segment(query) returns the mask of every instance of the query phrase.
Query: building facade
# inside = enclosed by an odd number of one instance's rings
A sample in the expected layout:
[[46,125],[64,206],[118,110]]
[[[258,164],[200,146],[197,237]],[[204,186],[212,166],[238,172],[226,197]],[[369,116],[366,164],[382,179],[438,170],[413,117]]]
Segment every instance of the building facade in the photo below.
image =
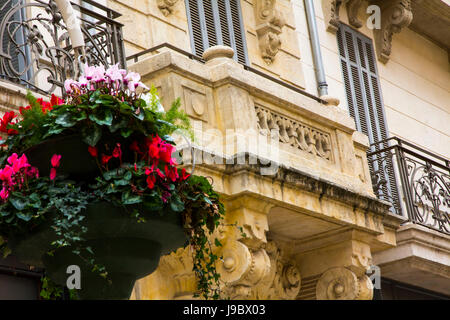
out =
[[[211,178],[226,207],[226,224],[216,233],[224,245],[216,251],[222,258],[219,266],[225,297],[241,299],[448,299],[450,294],[450,4],[445,0],[420,1],[416,0],[147,0],[80,0],[76,6],[86,40],[85,54],[91,62],[109,65],[116,63],[141,74],[144,82],[157,88],[163,104],[167,108],[177,97],[194,124],[195,140],[183,145],[186,167]],[[77,69],[69,67],[74,53],[54,1],[25,1],[13,0],[0,7],[0,112],[24,106],[26,87],[44,97],[51,92],[62,94],[61,83]],[[152,275],[137,281],[132,299],[191,299],[196,286],[188,249],[181,249],[162,257],[158,268]],[[37,27],[11,34],[11,25],[16,19]],[[60,34],[46,32],[45,23],[59,26]],[[38,23],[31,19],[41,13],[49,17],[48,21]],[[28,45],[20,51],[13,46],[21,41]],[[54,46],[61,55],[46,54]]]

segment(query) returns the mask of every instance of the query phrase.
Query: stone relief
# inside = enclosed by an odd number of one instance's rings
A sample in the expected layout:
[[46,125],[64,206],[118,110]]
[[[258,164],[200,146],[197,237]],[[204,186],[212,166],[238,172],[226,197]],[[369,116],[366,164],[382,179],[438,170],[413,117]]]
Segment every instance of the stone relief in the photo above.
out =
[[285,24],[284,18],[281,12],[275,8],[276,0],[257,0],[255,5],[256,27],[256,31],[258,36],[261,55],[264,61],[268,64],[270,64],[274,61],[275,57],[279,50],[281,43],[280,35]]
[[157,0],[157,3],[158,7],[164,15],[165,16],[166,16],[170,15],[173,11],[173,6],[179,1],[177,0]]
[[[381,29],[374,29],[375,39],[375,44],[377,48],[378,59],[385,64],[389,59],[392,47],[392,37],[394,33],[398,33],[412,22],[413,16],[411,6],[411,0],[373,0],[368,3],[378,5],[381,10]],[[360,8],[365,2],[361,0],[322,0],[322,5],[324,13],[325,21],[327,25],[327,31],[335,33],[339,27],[340,21],[340,16],[339,11],[342,5],[346,4],[348,18],[350,25],[356,28],[362,27],[363,23],[358,17],[358,12]]]
[[332,161],[331,152],[332,148],[330,135],[295,120],[290,119],[282,115],[277,114],[263,107],[256,105],[255,109],[258,121],[258,128],[263,135],[267,135],[275,130],[279,137],[279,141],[301,150],[315,155],[326,160]]
[[407,27],[412,22],[413,16],[411,6],[411,0],[394,0],[380,3],[381,11],[381,30],[375,29],[375,44],[376,44],[378,59],[385,64],[389,59],[392,48],[392,37],[394,33],[399,33],[401,29]]

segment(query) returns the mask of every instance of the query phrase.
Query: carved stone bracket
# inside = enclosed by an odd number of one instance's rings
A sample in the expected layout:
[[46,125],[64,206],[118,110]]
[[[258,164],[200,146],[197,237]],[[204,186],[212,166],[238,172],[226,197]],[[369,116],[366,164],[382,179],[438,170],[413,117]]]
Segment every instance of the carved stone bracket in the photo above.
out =
[[257,0],[255,6],[256,26],[256,30],[258,37],[262,57],[267,64],[271,64],[279,50],[281,43],[280,35],[285,24],[285,20],[281,12],[275,8],[276,0]]
[[270,133],[273,134],[273,130],[279,137],[279,142],[290,145],[296,148],[313,154],[319,157],[327,160],[331,160],[331,138],[329,134],[301,123],[300,122],[275,113],[261,106],[255,106],[255,109],[258,121],[258,126],[260,133],[266,135]]
[[327,31],[334,33],[336,32],[339,26],[340,20],[340,9],[343,4],[346,4],[349,22],[352,26],[356,28],[360,28],[363,24],[357,17],[359,9],[363,2],[362,0],[322,0],[322,6],[324,13],[325,20],[327,25]]
[[378,59],[385,64],[389,59],[392,47],[392,37],[394,33],[399,33],[401,29],[407,27],[412,22],[413,16],[411,6],[411,0],[393,0],[389,1],[376,2],[381,7],[381,30],[375,29],[375,44],[376,44]]
[[[280,249],[276,247],[275,243],[269,241],[266,245],[258,249],[250,249],[240,242],[235,242],[232,249],[224,248],[223,255],[224,262],[220,269],[221,277],[226,283],[223,290],[226,296],[228,296],[232,299],[294,299],[297,295],[300,289],[301,283],[301,279],[299,271],[294,263],[286,259]],[[238,251],[235,247],[239,247]]]
[[171,14],[173,10],[173,6],[175,5],[178,0],[157,0],[158,7],[164,15],[165,16],[167,16]]
[[369,278],[365,275],[358,277],[355,273],[348,269],[343,267],[336,267],[328,270],[322,274],[317,283],[316,288],[316,296],[317,300],[371,300],[373,296],[373,285]]

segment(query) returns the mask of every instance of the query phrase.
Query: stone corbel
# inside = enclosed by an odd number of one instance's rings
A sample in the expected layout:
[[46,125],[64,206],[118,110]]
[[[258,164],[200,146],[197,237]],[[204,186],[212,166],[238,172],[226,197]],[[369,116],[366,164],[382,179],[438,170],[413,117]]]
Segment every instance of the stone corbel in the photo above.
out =
[[332,268],[323,273],[319,279],[316,286],[316,296],[317,300],[371,300],[373,296],[373,285],[368,276],[362,275],[358,277],[354,272],[347,268],[341,267],[335,267],[337,268]]
[[220,269],[221,278],[225,281],[223,291],[225,295],[232,299],[240,299],[263,300],[267,299],[276,300],[280,299],[285,300],[295,299],[300,289],[301,283],[301,278],[299,270],[294,263],[284,257],[282,251],[278,249],[274,242],[270,241],[262,247],[257,249],[249,248],[240,242],[235,242],[223,251],[223,264]]
[[392,0],[388,1],[379,1],[375,2],[381,7],[381,30],[375,29],[375,44],[376,44],[378,59],[385,64],[389,59],[392,48],[392,37],[394,33],[399,33],[401,29],[407,27],[412,22],[413,16],[411,6],[411,0]]
[[279,50],[281,43],[280,35],[285,24],[285,20],[281,12],[275,8],[276,0],[257,0],[255,5],[256,27],[256,31],[258,36],[260,49],[262,57],[267,64],[271,64]]
[[358,11],[364,0],[322,0],[322,6],[324,14],[325,21],[327,25],[327,31],[334,33],[336,33],[339,26],[340,20],[340,9],[343,4],[346,4],[349,22],[353,27],[358,28],[362,27],[362,22],[358,18]]
[[178,0],[157,0],[157,3],[158,7],[164,15],[165,16],[167,16],[171,14],[173,10],[173,6],[175,5]]

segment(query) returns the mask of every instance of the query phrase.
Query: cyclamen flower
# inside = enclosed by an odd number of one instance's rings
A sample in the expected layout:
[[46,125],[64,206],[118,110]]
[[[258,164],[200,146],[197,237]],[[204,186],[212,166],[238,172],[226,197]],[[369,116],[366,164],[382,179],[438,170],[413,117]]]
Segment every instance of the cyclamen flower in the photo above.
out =
[[9,192],[6,188],[5,186],[0,192],[0,197],[2,200],[6,200],[9,196]]
[[181,173],[182,175],[181,180],[184,181],[188,178],[191,177],[189,176],[191,175],[186,173],[186,169],[184,168],[183,168]]
[[112,156],[115,158],[120,158],[121,160],[122,156],[122,153],[121,146],[118,142],[116,145],[116,146],[113,151]]
[[61,155],[54,154],[51,159],[51,165],[55,168],[59,167],[60,163]]
[[102,154],[102,158],[101,161],[103,165],[105,165],[109,162],[112,157],[113,156],[107,156],[109,155]]
[[122,81],[124,77],[126,74],[126,70],[124,69],[119,69],[118,65],[120,64],[118,63],[108,68],[110,69],[106,70],[106,75],[112,82],[117,81]]
[[64,86],[65,90],[67,93],[71,93],[73,90],[73,88],[78,86],[78,82],[72,79],[67,79],[66,81],[65,79]]
[[91,156],[96,158],[98,155],[98,151],[96,147],[88,146],[88,152],[89,152]]
[[146,183],[147,181],[147,185],[149,189],[153,189],[155,185],[156,179],[157,178],[153,175],[149,175],[147,178]]
[[56,170],[55,168],[51,168],[50,171],[50,180],[54,180],[56,176]]

